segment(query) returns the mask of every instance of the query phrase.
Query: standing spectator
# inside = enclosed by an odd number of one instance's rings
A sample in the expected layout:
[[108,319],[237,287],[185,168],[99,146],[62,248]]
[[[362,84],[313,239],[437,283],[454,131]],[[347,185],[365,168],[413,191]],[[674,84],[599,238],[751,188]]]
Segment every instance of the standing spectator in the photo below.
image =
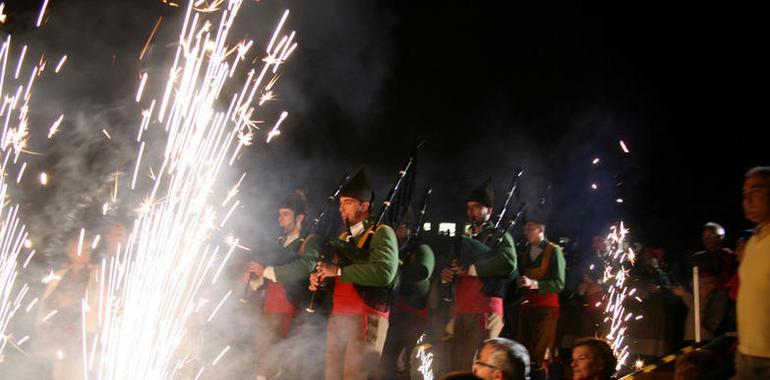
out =
[[672,337],[675,321],[680,319],[672,318],[672,312],[677,304],[681,305],[678,299],[674,297],[669,289],[671,284],[667,273],[662,270],[664,263],[664,252],[658,248],[647,247],[642,250],[634,268],[631,278],[633,288],[637,289],[637,296],[644,301],[640,303],[632,303],[628,306],[634,315],[644,315],[643,323],[632,323],[630,329],[630,334],[633,338],[633,351],[645,355],[659,356],[672,351],[675,347]]
[[699,266],[699,275],[706,277],[715,277],[719,285],[721,286],[727,283],[737,268],[735,256],[734,252],[728,248],[724,247],[725,229],[717,223],[709,222],[704,225],[702,238],[705,250],[697,252],[692,255],[690,266]]
[[738,291],[737,310],[739,345],[736,355],[736,374],[734,379],[770,379],[770,301],[768,297],[770,290],[770,213],[770,166],[751,168],[745,176],[743,187],[743,199],[742,204],[745,217],[755,224],[755,233],[747,242],[743,259],[738,273],[742,284]]
[[695,327],[694,320],[695,312],[700,312],[700,335],[702,340],[711,340],[729,330],[729,300],[726,289],[722,288],[716,278],[712,276],[705,277],[699,277],[699,311],[694,310],[694,303],[693,294],[683,288],[679,287],[673,289],[674,294],[680,297],[688,309],[687,319],[686,319],[684,339],[687,341],[695,341]]

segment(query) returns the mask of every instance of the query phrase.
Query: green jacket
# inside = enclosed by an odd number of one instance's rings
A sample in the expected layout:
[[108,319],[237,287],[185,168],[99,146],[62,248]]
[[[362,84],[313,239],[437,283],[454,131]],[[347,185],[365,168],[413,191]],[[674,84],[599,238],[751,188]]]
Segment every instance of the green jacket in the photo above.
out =
[[315,270],[316,263],[320,256],[322,239],[316,235],[312,235],[303,240],[298,239],[289,244],[285,249],[295,252],[299,252],[301,244],[305,244],[304,250],[304,254],[300,254],[297,258],[285,264],[276,266],[274,268],[277,283],[283,283],[307,279],[311,273]]
[[[517,256],[514,244],[513,239],[509,233],[505,233],[500,244],[493,250],[494,245],[497,244],[495,237],[496,235],[494,228],[490,226],[483,229],[476,238],[463,237],[463,241],[461,262],[465,265],[473,264],[476,270],[477,276],[482,278],[511,276],[515,274],[517,270]],[[489,241],[485,244],[484,242],[487,238]]]
[[427,244],[419,244],[410,249],[409,254],[405,256],[405,260],[401,266],[401,280],[399,293],[413,305],[420,308],[424,307],[431,285],[430,279],[435,266],[435,258],[432,249]]
[[[380,225],[373,234],[367,250],[359,252],[359,256],[353,258],[353,263],[341,268],[342,280],[360,285],[378,287],[385,287],[391,284],[396,277],[398,266],[398,246],[396,236],[392,228],[386,225]],[[367,235],[370,231],[371,223],[365,222],[365,232],[356,240],[359,248],[363,245]],[[347,233],[340,235],[340,240],[346,239]]]
[[565,283],[565,261],[562,248],[558,245],[551,243],[545,239],[537,246],[544,250],[533,262],[530,258],[529,251],[530,247],[522,254],[521,261],[521,274],[525,275],[527,268],[536,268],[540,266],[546,249],[550,244],[553,248],[552,258],[549,264],[548,273],[544,278],[538,280],[538,294],[544,294],[559,293],[564,289]]

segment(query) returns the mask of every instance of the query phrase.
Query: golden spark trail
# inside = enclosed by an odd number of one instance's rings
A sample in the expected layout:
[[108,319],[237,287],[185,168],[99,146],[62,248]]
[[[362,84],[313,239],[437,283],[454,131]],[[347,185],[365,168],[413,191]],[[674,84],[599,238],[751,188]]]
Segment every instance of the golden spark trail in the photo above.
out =
[[[263,74],[281,65],[288,50],[269,47],[260,69],[250,68],[252,75],[233,74],[235,65],[251,61],[246,57],[253,42],[231,39],[230,34],[243,0],[219,1],[199,9],[192,0],[187,2],[175,54],[159,98],[145,93],[147,100],[142,99],[140,89],[136,98],[142,105],[142,120],[137,131],[138,151],[130,188],[148,189],[123,250],[102,265],[102,280],[100,285],[99,326],[97,348],[90,350],[98,356],[90,377],[98,379],[173,379],[184,370],[185,376],[201,375],[206,367],[182,368],[188,361],[183,342],[191,327],[191,318],[211,321],[230,298],[231,290],[215,306],[204,302],[199,295],[201,288],[215,281],[234,249],[243,249],[233,237],[227,251],[209,240],[223,229],[240,202],[227,203],[237,194],[238,183],[230,192],[217,193],[219,178],[239,149],[251,143],[246,137],[251,131],[253,122],[250,117],[256,106],[253,94],[264,92]],[[289,12],[285,13],[271,39],[293,40],[281,31]],[[141,167],[156,167],[150,179],[137,175]],[[243,76],[246,80],[239,86],[232,86],[227,81]],[[159,141],[148,140],[150,136],[165,136],[158,151]],[[227,109],[220,109],[221,99],[226,99]],[[226,352],[226,348],[211,365],[216,364]],[[146,76],[142,75],[141,89],[145,86]],[[154,127],[154,133],[142,133]],[[232,95],[224,92],[234,87]]]
[[[603,255],[602,259],[605,267],[602,282],[607,293],[605,297],[604,322],[606,326],[606,338],[609,342],[614,354],[618,359],[616,371],[624,366],[630,354],[628,343],[625,335],[628,331],[628,324],[631,319],[637,320],[641,319],[641,315],[634,317],[626,308],[626,301],[636,293],[636,289],[629,289],[627,285],[630,269],[634,262],[635,255],[632,249],[628,247],[625,239],[628,231],[622,222],[618,225],[612,226],[606,240],[609,251]],[[640,298],[634,297],[637,301],[641,302]]]
[[[0,201],[0,265],[0,359],[8,344],[17,347],[29,338],[25,337],[15,343],[10,340],[11,334],[7,330],[11,321],[24,302],[25,297],[30,289],[28,284],[18,281],[19,260],[22,250],[31,248],[25,226],[19,221],[19,206],[9,199],[7,178],[13,166],[19,167],[16,182],[20,182],[28,164],[23,160],[19,165],[19,159],[28,139],[28,118],[30,110],[34,80],[42,71],[45,62],[41,57],[39,65],[33,67],[28,83],[19,83],[18,79],[23,71],[23,64],[29,50],[26,45],[22,48],[12,76],[7,73],[7,69],[13,66],[9,59],[12,49],[10,33],[2,42],[0,49],[0,98],[3,102],[0,106],[0,119],[2,123],[2,132],[0,136]],[[26,268],[35,251],[31,250],[28,254],[21,268]],[[36,297],[24,309],[26,313],[38,302]]]
[[148,38],[141,52],[139,57],[139,61],[142,61],[145,54],[162,20],[162,16],[159,16],[159,17]]

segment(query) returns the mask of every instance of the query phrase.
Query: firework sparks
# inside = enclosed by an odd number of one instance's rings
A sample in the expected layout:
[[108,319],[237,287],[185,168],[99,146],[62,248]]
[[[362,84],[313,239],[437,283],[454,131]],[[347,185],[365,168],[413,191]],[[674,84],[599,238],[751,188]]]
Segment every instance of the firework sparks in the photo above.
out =
[[628,329],[628,323],[634,316],[626,308],[626,300],[635,293],[636,289],[629,290],[627,283],[629,271],[633,261],[629,260],[630,254],[625,241],[628,231],[621,221],[619,225],[611,227],[607,240],[607,246],[611,248],[602,258],[605,264],[605,270],[602,281],[607,291],[606,305],[604,311],[604,322],[608,324],[606,337],[618,361],[616,369],[618,370],[624,366],[629,355],[628,346],[625,335]]
[[17,63],[17,67],[14,75],[14,79],[18,79],[22,68],[25,56],[26,56],[27,46],[23,46],[23,47],[18,60]]
[[147,74],[146,72],[141,75],[139,88],[138,88],[135,100],[136,100],[137,103],[141,101],[141,99],[145,85],[146,81],[148,77],[148,72]]
[[27,164],[26,162],[23,162],[16,179],[16,183],[18,184],[21,180],[25,171]]
[[230,347],[229,345],[225,347],[215,359],[212,363],[212,367],[217,365],[217,364],[222,357],[229,351]]
[[619,144],[624,153],[628,153],[630,152],[627,146],[623,140],[621,140],[620,139]]
[[67,55],[63,55],[56,67],[54,72],[57,73],[60,71],[67,59]]
[[49,139],[55,134],[59,131],[59,127],[63,119],[64,114],[60,115],[58,119],[54,122],[49,130],[48,137]]
[[433,353],[426,351],[431,345],[427,343],[422,343],[425,339],[426,335],[422,334],[419,339],[416,346],[417,354],[416,358],[419,359],[419,364],[418,370],[423,377],[423,380],[433,380],[434,376],[432,366],[433,357]]
[[[220,195],[213,191],[221,170],[242,146],[248,145],[253,122],[251,117],[258,94],[263,93],[265,73],[283,63],[296,43],[281,30],[288,12],[284,16],[271,41],[279,38],[286,41],[279,48],[271,43],[260,71],[253,70],[237,92],[230,97],[222,93],[235,65],[243,60],[251,43],[229,43],[229,34],[243,0],[217,1],[213,3],[188,2],[174,60],[168,73],[161,99],[152,99],[144,112],[137,136],[140,143],[130,188],[144,187],[146,179],[138,174],[141,167],[153,167],[150,186],[125,247],[105,264],[100,301],[100,326],[97,354],[99,358],[92,377],[103,379],[173,378],[190,361],[183,351],[183,340],[189,329],[188,321],[194,313],[208,313],[201,319],[211,321],[230,298],[229,291],[213,308],[197,296],[201,287],[219,275],[233,250],[239,247],[237,238],[232,238],[228,253],[217,244],[207,243],[238,207],[239,201],[228,203],[237,193],[238,184],[229,193]],[[162,128],[167,138],[161,155],[156,156],[142,131],[152,127]],[[222,99],[231,99],[226,111],[217,109]],[[216,365],[229,348],[225,348],[211,365]],[[206,367],[199,367],[191,373],[201,376]],[[284,111],[274,130],[286,116]],[[137,101],[145,103],[137,91]]]
[[0,3],[0,23],[5,23],[7,18],[7,16],[4,12],[5,3]]
[[44,0],[39,13],[36,23],[36,27],[40,27],[43,21],[44,17],[48,4],[48,0]]
[[274,127],[268,134],[268,136],[266,142],[269,143],[273,137],[277,136],[281,133],[279,129],[280,125],[288,115],[289,114],[286,111],[282,112],[279,119],[276,123]]
[[[6,70],[14,65],[9,58],[12,52],[11,35],[7,34],[0,47],[0,98],[3,102],[0,106],[0,119],[3,124],[0,139],[0,201],[0,239],[0,360],[3,356],[3,352],[8,343],[13,344],[10,340],[11,335],[7,330],[12,319],[20,308],[29,290],[28,284],[18,281],[19,257],[23,249],[31,249],[32,245],[25,227],[18,218],[19,206],[9,200],[7,179],[12,166],[18,165],[18,173],[15,182],[20,183],[28,163],[19,159],[26,146],[29,134],[28,128],[33,86],[36,78],[40,76],[45,67],[45,59],[41,56],[37,65],[32,67],[27,82],[16,83],[24,70],[24,63],[29,51],[26,45],[22,47],[12,75]],[[24,261],[22,269],[26,268],[35,252],[31,250]],[[0,21],[5,22],[4,3],[0,3]],[[43,4],[39,18],[38,26],[41,21],[47,5],[47,0]],[[24,310],[28,312],[37,302],[37,297],[28,304]],[[17,348],[29,338],[25,337],[15,343]],[[56,314],[53,312],[46,316],[46,320]],[[50,276],[49,282],[56,277]]]
[[143,60],[143,58],[155,34],[162,20],[162,16],[161,15],[158,19],[149,36],[139,56],[139,61]]

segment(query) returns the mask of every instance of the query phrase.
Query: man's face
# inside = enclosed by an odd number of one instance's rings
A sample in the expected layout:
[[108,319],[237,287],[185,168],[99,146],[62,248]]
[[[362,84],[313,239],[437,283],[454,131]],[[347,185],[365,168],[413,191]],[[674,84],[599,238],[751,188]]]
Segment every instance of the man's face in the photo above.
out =
[[770,222],[770,179],[764,178],[760,176],[752,176],[745,179],[743,187],[743,199],[742,203],[745,217],[754,223],[759,224],[764,224]]
[[721,248],[724,237],[725,236],[719,235],[715,232],[713,228],[705,228],[703,231],[703,235],[702,237],[704,246],[706,250],[713,251],[719,250]]
[[528,222],[525,226],[524,231],[525,238],[527,239],[528,243],[532,244],[536,244],[540,243],[543,239],[543,234],[544,230],[542,226],[536,223],[532,222]]
[[493,209],[481,203],[473,201],[467,201],[466,204],[466,208],[467,216],[469,220],[478,224],[482,224],[488,221],[490,217]]
[[292,231],[296,225],[295,214],[293,210],[288,208],[279,208],[278,213],[278,222],[282,229],[284,233],[288,233]]
[[488,380],[497,379],[495,380],[504,379],[504,373],[493,365],[490,361],[493,352],[491,346],[485,345],[479,353],[477,358],[474,360],[472,370],[473,374],[480,379]]
[[369,209],[369,202],[363,202],[355,198],[345,196],[341,196],[339,200],[339,210],[343,220],[348,220],[351,225],[355,224],[364,220]]

